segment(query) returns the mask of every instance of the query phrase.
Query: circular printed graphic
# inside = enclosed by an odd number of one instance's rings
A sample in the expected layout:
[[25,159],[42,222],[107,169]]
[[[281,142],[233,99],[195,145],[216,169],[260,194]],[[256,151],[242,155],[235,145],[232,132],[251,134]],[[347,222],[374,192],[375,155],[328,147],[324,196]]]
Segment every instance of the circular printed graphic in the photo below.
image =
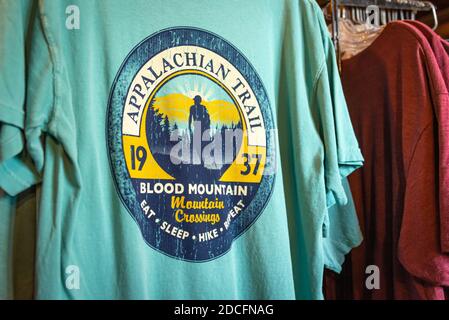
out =
[[107,133],[110,164],[120,198],[138,225],[147,245],[174,258],[195,262],[209,261],[226,253],[232,247],[232,242],[253,224],[262,212],[272,192],[275,175],[274,125],[267,93],[254,68],[236,48],[215,34],[195,28],[171,28],[159,32],[147,38],[134,48],[123,63],[112,86],[108,108]]

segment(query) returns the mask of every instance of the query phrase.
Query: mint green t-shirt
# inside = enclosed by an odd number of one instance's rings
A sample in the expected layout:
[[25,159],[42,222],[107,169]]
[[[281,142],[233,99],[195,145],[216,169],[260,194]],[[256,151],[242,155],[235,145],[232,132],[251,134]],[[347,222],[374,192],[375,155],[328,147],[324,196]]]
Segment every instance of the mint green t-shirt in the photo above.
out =
[[[25,92],[26,37],[31,15],[32,6],[28,2],[20,1],[0,1],[0,144],[0,164],[8,160],[8,166],[20,181],[14,182],[8,190],[9,195],[0,189],[0,300],[17,298],[22,299],[29,299],[33,296],[34,278],[34,258],[36,205],[33,187],[19,196],[18,193],[36,183],[38,179],[24,150],[24,124],[25,114],[24,110]],[[0,173],[0,186],[4,183],[1,179],[7,179]]]
[[[1,51],[12,63],[6,64],[1,79],[24,84],[24,90],[16,90],[8,84],[0,88],[0,120],[25,138],[20,151],[0,163],[0,187],[10,194],[14,194],[42,180],[38,206],[35,298],[43,299],[322,299],[322,280],[324,268],[330,259],[325,241],[331,229],[328,208],[336,203],[344,205],[348,200],[341,180],[361,165],[363,160],[348,115],[331,44],[319,6],[311,0],[143,1],[46,0],[22,4],[27,8],[31,6],[25,53],[24,72],[15,72],[19,47]],[[11,10],[21,2],[2,0],[0,12]],[[12,40],[4,35],[0,40],[5,46]],[[10,114],[9,109],[20,110]]]

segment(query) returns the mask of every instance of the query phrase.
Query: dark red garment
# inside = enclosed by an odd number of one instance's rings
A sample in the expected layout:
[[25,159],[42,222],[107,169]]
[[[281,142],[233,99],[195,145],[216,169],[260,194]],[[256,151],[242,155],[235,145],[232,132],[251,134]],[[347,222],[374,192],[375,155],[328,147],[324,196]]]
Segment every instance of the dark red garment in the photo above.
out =
[[[438,122],[435,111],[448,106],[448,92],[436,59],[427,39],[412,26],[403,22],[395,22],[388,25],[370,47],[352,58],[343,62],[342,77],[345,94],[353,124],[365,159],[364,167],[351,175],[349,179],[365,242],[351,253],[352,294],[354,299],[444,299],[443,286],[449,286],[449,257],[441,253],[440,245],[439,184]],[[380,290],[368,290],[365,285],[366,269],[370,265],[378,265],[380,273]]]
[[[435,110],[438,120],[439,142],[439,185],[440,217],[440,231],[441,250],[445,253],[449,253],[449,106],[447,105],[440,105],[441,109]],[[417,29],[417,32],[422,34],[427,40],[431,48],[437,62],[447,89],[449,89],[449,43],[443,39],[430,28],[426,25],[417,21],[406,21]]]

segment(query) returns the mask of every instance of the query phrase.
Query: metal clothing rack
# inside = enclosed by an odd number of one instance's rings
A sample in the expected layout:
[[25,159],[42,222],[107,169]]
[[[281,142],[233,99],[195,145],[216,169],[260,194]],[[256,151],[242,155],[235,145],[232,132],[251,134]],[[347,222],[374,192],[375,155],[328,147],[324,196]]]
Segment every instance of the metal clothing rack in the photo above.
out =
[[339,21],[342,15],[342,9],[346,9],[351,10],[353,16],[359,22],[367,21],[368,20],[366,9],[370,6],[375,6],[380,10],[382,23],[385,24],[392,21],[399,20],[414,20],[418,12],[432,12],[434,19],[434,29],[438,28],[438,19],[435,5],[428,1],[408,0],[330,0],[329,5],[331,6],[332,24],[332,37],[337,53],[339,67],[341,67],[341,60],[339,38],[340,40]]

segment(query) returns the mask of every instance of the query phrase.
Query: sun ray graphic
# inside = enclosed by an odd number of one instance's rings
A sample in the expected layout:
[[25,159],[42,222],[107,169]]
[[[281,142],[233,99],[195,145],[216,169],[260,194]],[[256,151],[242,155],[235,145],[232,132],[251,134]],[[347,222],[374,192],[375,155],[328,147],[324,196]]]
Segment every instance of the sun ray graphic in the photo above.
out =
[[177,88],[177,92],[181,93],[187,96],[192,99],[197,95],[201,96],[203,100],[210,101],[213,99],[213,89],[209,87],[204,83],[198,83],[195,78],[186,78],[184,82],[178,84],[176,90]]

